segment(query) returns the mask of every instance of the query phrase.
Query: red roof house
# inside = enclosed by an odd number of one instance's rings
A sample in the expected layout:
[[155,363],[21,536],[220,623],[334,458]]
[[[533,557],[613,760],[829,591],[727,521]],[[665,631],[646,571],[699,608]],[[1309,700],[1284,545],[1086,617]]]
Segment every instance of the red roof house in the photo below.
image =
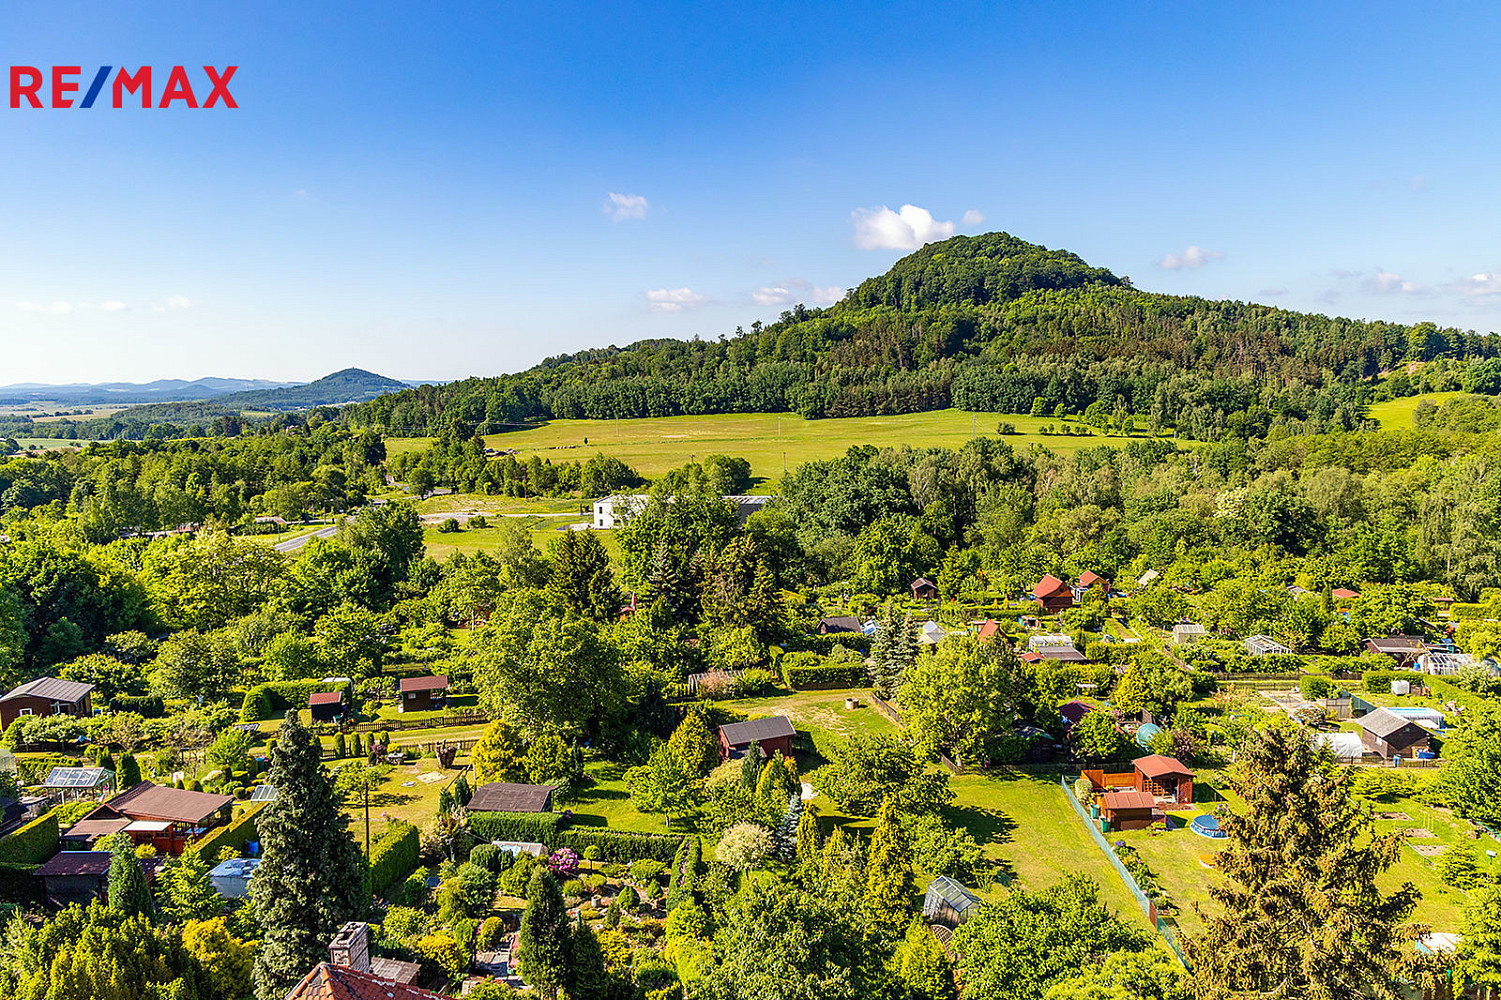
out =
[[342,691],[312,693],[309,697],[309,708],[311,718],[315,721],[333,721],[344,713],[343,695]]
[[1118,790],[1104,792],[1100,801],[1102,819],[1106,820],[1112,830],[1146,829],[1160,817],[1154,797],[1149,793],[1133,790]]
[[1331,592],[1331,596],[1336,599],[1343,600],[1350,600],[1360,596],[1358,592],[1350,589],[1341,587],[1342,588],[1334,588]]
[[1049,574],[1044,576],[1032,590],[1031,596],[1040,603],[1045,612],[1058,612],[1074,606],[1073,590],[1062,580]]
[[1137,776],[1136,789],[1177,805],[1191,804],[1193,800],[1193,771],[1175,758],[1154,754],[1132,761]]
[[938,588],[934,582],[924,577],[920,577],[909,584],[914,600],[932,600],[938,597]]
[[421,711],[429,711],[446,704],[449,681],[447,676],[439,675],[430,675],[419,677],[403,678],[399,684],[401,700],[398,712]]
[[1098,584],[1102,586],[1107,593],[1110,589],[1111,581],[1091,570],[1086,570],[1079,578],[1079,583],[1080,587],[1086,590]]

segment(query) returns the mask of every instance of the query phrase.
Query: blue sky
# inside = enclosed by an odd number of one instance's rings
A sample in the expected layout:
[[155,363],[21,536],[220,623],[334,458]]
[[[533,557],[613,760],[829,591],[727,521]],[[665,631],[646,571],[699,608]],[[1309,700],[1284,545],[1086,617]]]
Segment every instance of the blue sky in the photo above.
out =
[[82,65],[84,89],[97,65],[235,65],[236,110],[12,110],[0,107],[0,383],[235,376],[306,380],[352,364],[408,380],[516,371],[552,354],[653,336],[714,337],[800,301],[822,303],[930,238],[994,230],[1073,251],[1152,290],[1264,301],[1326,313],[1501,330],[1501,222],[1496,5],[1140,3],[640,6],[260,2],[132,5],[60,2],[12,4],[0,45],[5,65]]

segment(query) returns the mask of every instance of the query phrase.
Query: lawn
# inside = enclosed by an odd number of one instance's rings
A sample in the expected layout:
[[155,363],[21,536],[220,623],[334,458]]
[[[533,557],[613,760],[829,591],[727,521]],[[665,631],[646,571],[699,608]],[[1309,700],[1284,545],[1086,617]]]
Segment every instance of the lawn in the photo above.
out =
[[[393,767],[380,788],[370,795],[370,816],[373,835],[378,835],[385,819],[399,819],[420,827],[435,815],[441,791],[450,785],[467,763],[467,758],[461,757],[454,769],[442,770],[435,759],[428,757]],[[363,843],[364,804],[362,799],[347,805],[344,811],[353,818],[356,839]],[[331,768],[341,763],[335,760],[329,764]]]
[[[501,532],[497,527],[470,529],[446,533],[438,531],[436,526],[426,526],[423,532],[425,554],[442,563],[456,553],[473,554],[480,551],[492,552],[499,548]],[[561,536],[561,528],[574,521],[582,520],[581,515],[570,518],[530,518],[523,521],[530,529],[533,543],[541,552],[547,552],[549,544]],[[603,544],[609,554],[618,564],[621,554],[613,529],[592,532]]]
[[398,704],[384,706],[378,709],[376,715],[378,719],[413,722],[461,713],[472,713],[478,711],[478,697],[474,695],[462,695],[448,697],[448,706],[438,710],[419,712],[401,712]]
[[[486,436],[487,446],[515,450],[522,461],[536,453],[555,462],[584,460],[598,452],[619,458],[643,475],[655,476],[697,458],[719,453],[747,458],[761,487],[773,486],[787,471],[806,461],[838,457],[854,444],[871,444],[880,447],[958,447],[977,435],[995,435],[999,421],[1009,422],[1020,432],[1005,439],[1020,450],[1035,442],[1058,452],[1071,452],[1086,446],[1124,443],[1124,439],[1096,433],[1091,436],[1057,436],[1040,434],[1043,425],[1061,425],[1053,418],[951,410],[898,415],[806,420],[794,414],[732,414],[609,420],[552,420],[526,430]],[[387,440],[389,455],[427,447],[428,438]]]
[[1459,391],[1429,393],[1399,398],[1373,404],[1368,407],[1368,417],[1379,422],[1384,430],[1410,429],[1413,425],[1413,412],[1420,402],[1429,401],[1440,405],[1448,400],[1465,394]]

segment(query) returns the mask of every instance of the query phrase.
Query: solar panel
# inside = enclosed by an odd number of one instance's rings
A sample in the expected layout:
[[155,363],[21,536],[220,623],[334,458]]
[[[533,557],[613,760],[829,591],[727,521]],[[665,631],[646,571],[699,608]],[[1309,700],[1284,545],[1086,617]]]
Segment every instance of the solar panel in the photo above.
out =
[[255,802],[268,802],[275,801],[277,796],[277,791],[273,786],[262,784],[254,788],[250,797],[250,801]]

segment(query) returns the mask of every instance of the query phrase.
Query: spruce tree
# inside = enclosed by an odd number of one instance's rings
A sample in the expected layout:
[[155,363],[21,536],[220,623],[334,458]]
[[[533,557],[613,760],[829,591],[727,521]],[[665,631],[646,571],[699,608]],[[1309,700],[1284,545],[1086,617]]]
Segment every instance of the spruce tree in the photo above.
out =
[[762,758],[758,741],[752,741],[747,748],[741,760],[739,776],[741,786],[748,791],[754,792],[761,772]]
[[606,969],[602,948],[591,926],[580,917],[572,932],[569,950],[569,981],[566,994],[570,1000],[606,1000],[611,991],[610,977]]
[[912,898],[916,891],[916,879],[912,864],[910,849],[894,798],[888,797],[882,804],[871,839],[867,861],[863,906],[870,929],[889,940],[894,940],[902,935],[910,919]]
[[115,836],[111,849],[111,858],[108,876],[108,897],[110,909],[125,916],[143,915],[149,918],[152,912],[151,895],[140,862],[128,837],[122,834]]
[[191,920],[208,920],[223,913],[224,901],[213,887],[209,867],[195,850],[187,850],[179,858],[169,858],[161,869],[158,879],[161,889],[163,913],[176,924],[184,924]]
[[1246,801],[1244,811],[1225,813],[1219,821],[1228,838],[1216,864],[1224,877],[1208,886],[1216,911],[1201,913],[1205,930],[1188,940],[1198,995],[1205,1000],[1234,1000],[1275,995],[1286,1000],[1322,1000],[1333,997],[1362,996],[1393,1000],[1399,995],[1397,977],[1410,944],[1401,925],[1413,911],[1418,895],[1410,882],[1385,895],[1376,881],[1396,860],[1401,849],[1398,834],[1372,835],[1371,821],[1349,794],[1354,772],[1336,766],[1328,750],[1315,746],[1307,729],[1252,731],[1239,747],[1230,787]]
[[327,943],[342,924],[360,915],[365,905],[360,857],[330,777],[322,767],[319,740],[289,710],[272,754],[267,780],[279,793],[264,809],[257,827],[264,853],[250,892],[258,923],[265,931],[254,974],[258,1000],[278,1000],[325,955]]
[[139,763],[133,754],[126,753],[119,760],[118,787],[123,790],[128,789],[139,783],[142,779]]
[[872,641],[871,660],[868,670],[875,693],[884,700],[892,700],[900,686],[906,670],[916,660],[917,646],[914,626],[909,616],[892,605],[887,605],[883,612]]
[[520,922],[517,951],[522,978],[542,996],[552,1000],[568,983],[571,936],[565,905],[557,882],[549,871],[539,868],[533,873],[527,892],[527,903]]

